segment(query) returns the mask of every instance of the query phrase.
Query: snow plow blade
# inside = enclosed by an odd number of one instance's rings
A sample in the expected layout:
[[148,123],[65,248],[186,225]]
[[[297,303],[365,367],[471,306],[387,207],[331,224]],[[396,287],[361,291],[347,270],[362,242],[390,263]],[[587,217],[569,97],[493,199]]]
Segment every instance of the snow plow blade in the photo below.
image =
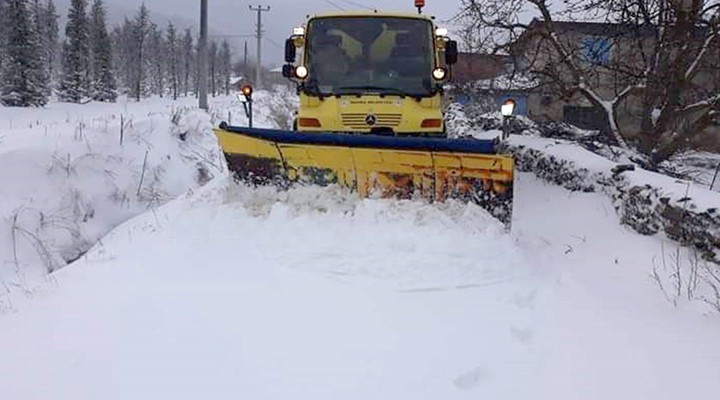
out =
[[229,167],[237,179],[253,184],[271,184],[286,187],[293,183],[307,183],[321,185],[335,184],[353,189],[362,197],[424,198],[429,201],[441,201],[450,198],[473,202],[481,206],[509,227],[512,214],[513,188],[513,160],[510,156],[496,154],[496,143],[492,141],[469,139],[458,140],[330,133],[313,133],[229,126],[223,122],[215,131]]

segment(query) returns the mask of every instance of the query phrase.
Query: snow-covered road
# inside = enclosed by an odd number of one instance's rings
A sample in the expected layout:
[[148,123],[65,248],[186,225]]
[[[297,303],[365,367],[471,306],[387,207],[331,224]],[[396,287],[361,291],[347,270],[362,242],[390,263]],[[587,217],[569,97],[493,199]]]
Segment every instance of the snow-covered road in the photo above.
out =
[[46,291],[13,305],[15,312],[0,316],[0,394],[7,399],[479,399],[641,399],[713,398],[720,390],[720,346],[716,342],[720,320],[670,307],[646,274],[653,255],[660,253],[659,239],[641,237],[620,227],[609,202],[601,195],[569,193],[520,174],[513,234],[504,234],[499,224],[473,205],[364,200],[330,189],[303,188],[284,193],[239,187],[221,180],[123,225],[76,264],[57,273]]
[[[210,156],[217,150],[207,122],[237,115],[238,105],[233,98],[216,98],[210,116],[190,112],[195,100],[150,99],[142,103],[74,105],[54,103],[43,109],[0,109],[0,216],[5,227],[0,230],[0,399],[44,400],[347,399],[715,399],[720,391],[720,322],[714,309],[702,302],[700,291],[687,301],[692,275],[676,280],[675,264],[691,262],[676,245],[659,237],[642,237],[621,226],[611,203],[604,195],[569,192],[525,174],[517,175],[513,231],[507,235],[500,224],[474,205],[385,200],[362,200],[337,189],[299,188],[280,193],[270,188],[252,189],[230,183]],[[45,272],[34,242],[10,240],[19,227],[38,235],[51,251],[84,238],[102,241],[75,263],[51,275],[44,285],[31,280]],[[268,127],[289,108],[273,103],[284,95],[258,92],[258,124]],[[216,177],[209,184],[158,208],[159,203],[200,185],[195,180],[199,161]],[[117,143],[121,116],[129,125],[123,146]],[[664,294],[651,278],[654,265],[666,285]],[[154,180],[142,180],[146,153]],[[104,236],[117,222],[151,209]],[[12,217],[29,208],[34,211],[16,225]]]

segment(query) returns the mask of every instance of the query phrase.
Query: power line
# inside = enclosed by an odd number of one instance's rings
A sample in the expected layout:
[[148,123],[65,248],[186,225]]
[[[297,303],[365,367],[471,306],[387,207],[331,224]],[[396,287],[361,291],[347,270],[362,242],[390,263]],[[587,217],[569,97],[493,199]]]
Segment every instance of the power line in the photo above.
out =
[[208,36],[211,38],[245,38],[254,37],[257,35],[253,34],[215,34]]
[[257,24],[256,28],[257,48],[257,64],[255,76],[255,84],[257,88],[261,87],[261,71],[262,67],[261,56],[262,40],[263,36],[262,23],[262,12],[269,12],[271,9],[270,5],[265,7],[261,6],[256,6],[258,7],[249,6],[249,10],[257,12]]
[[278,48],[284,49],[284,46],[280,44],[276,41],[272,39],[269,37],[265,36],[264,39],[268,41],[271,44]]
[[348,10],[347,9],[343,7],[338,5],[339,4],[332,2],[334,1],[326,0],[322,0],[326,3],[340,10],[344,11]]
[[353,1],[349,0],[339,0],[342,1],[344,3],[369,10],[375,10],[375,8]]

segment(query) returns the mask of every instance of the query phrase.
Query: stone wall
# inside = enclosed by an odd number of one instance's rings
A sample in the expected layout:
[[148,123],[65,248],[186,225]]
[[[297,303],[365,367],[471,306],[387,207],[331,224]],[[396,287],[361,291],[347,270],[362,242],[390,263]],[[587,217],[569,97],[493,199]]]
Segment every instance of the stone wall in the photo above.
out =
[[705,259],[720,264],[720,200],[716,208],[705,208],[697,206],[691,198],[672,198],[664,193],[663,188],[653,186],[649,184],[639,185],[630,181],[617,169],[613,172],[592,171],[579,165],[573,161],[545,153],[541,150],[522,145],[506,144],[506,151],[515,155],[517,171],[531,172],[543,180],[559,185],[569,190],[574,191],[605,193],[611,198],[622,223],[643,235],[652,235],[663,233],[669,238],[699,250]]

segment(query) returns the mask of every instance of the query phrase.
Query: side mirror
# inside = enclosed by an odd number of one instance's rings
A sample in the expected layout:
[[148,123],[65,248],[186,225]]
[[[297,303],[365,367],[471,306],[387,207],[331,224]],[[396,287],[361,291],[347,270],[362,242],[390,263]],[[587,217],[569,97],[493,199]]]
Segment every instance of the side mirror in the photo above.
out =
[[295,68],[293,65],[287,64],[282,66],[282,73],[283,77],[287,78],[291,78],[295,77]]
[[451,40],[446,43],[445,53],[446,63],[448,65],[453,65],[457,63],[458,57],[458,52],[457,41]]
[[296,49],[294,41],[292,38],[290,38],[286,40],[285,45],[285,61],[288,63],[294,63],[296,58]]

